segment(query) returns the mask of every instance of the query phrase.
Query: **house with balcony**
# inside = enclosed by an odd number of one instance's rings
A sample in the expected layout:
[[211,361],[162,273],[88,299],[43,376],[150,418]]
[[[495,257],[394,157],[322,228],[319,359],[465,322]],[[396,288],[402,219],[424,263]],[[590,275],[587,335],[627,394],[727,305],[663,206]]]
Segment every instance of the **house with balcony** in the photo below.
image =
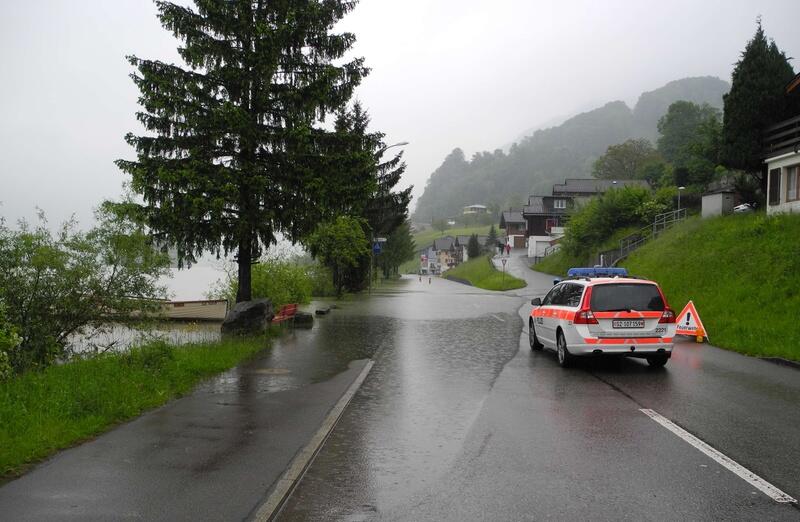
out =
[[553,249],[563,235],[568,213],[575,205],[573,198],[568,196],[538,196],[534,195],[529,197],[528,204],[524,207],[522,212],[527,224],[528,246],[528,257],[535,258],[541,258],[548,254],[548,249]]
[[[764,161],[767,166],[767,214],[772,214],[780,212],[800,212],[800,111],[795,115],[768,128],[764,134]],[[798,74],[786,88],[786,95],[799,100],[796,106],[800,106],[800,74]]]

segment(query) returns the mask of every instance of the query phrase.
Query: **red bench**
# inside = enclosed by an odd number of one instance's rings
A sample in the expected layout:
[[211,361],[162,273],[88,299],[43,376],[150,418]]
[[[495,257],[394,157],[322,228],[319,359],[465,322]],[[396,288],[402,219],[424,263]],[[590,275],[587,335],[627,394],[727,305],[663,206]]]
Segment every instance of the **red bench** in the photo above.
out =
[[277,313],[272,319],[272,323],[280,323],[291,320],[293,322],[295,316],[297,311],[298,305],[296,304],[288,304],[281,306]]

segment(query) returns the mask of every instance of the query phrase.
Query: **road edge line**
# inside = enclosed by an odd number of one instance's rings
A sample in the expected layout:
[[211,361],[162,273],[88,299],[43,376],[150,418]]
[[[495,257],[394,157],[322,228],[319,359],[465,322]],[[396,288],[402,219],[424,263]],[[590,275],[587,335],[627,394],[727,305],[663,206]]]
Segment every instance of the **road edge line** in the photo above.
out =
[[640,409],[640,411],[673,433],[710,458],[774,500],[779,503],[797,504],[797,500],[730,458],[660,414],[651,409]]
[[287,469],[278,481],[269,497],[260,505],[252,519],[257,522],[268,522],[276,516],[302,477],[338,422],[347,406],[361,386],[374,365],[374,360],[369,360],[365,365],[356,379],[337,402],[328,414],[320,427],[309,442],[294,458]]

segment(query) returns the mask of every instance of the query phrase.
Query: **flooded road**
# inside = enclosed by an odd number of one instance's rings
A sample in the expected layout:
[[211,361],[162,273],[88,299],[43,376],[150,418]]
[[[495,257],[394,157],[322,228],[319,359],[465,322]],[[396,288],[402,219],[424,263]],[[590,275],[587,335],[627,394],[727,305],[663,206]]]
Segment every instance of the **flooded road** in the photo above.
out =
[[[528,279],[529,287],[508,295],[491,294],[438,279],[431,286],[411,279],[402,295],[372,301],[370,314],[393,318],[384,335],[391,338],[376,354],[374,368],[280,514],[278,520],[644,520],[799,520],[800,510],[770,498],[645,415],[642,408],[654,408],[700,436],[790,494],[800,494],[800,372],[709,347],[681,344],[667,370],[653,371],[640,361],[590,361],[570,371],[559,368],[552,352],[532,352],[527,345],[528,299],[551,286],[551,277],[516,270]],[[753,443],[754,426],[761,426],[763,447]],[[356,305],[344,314],[364,313]]]
[[528,346],[526,321],[532,296],[541,296],[552,284],[552,278],[526,270],[524,259],[511,259],[509,271],[526,279],[529,287],[505,293],[488,292],[435,277],[430,284],[412,277],[374,289],[372,295],[343,300],[327,315],[316,318],[312,329],[289,330],[255,358],[198,386],[193,392],[80,446],[62,452],[0,488],[0,520],[239,520],[251,518],[371,359],[375,363],[278,516],[278,520],[542,520],[799,520],[800,509],[777,502],[641,412],[652,409],[797,499],[800,493],[800,377],[799,371],[706,346],[682,342],[666,369],[652,371],[641,361],[587,361],[568,371],[559,367],[552,352],[532,352]]

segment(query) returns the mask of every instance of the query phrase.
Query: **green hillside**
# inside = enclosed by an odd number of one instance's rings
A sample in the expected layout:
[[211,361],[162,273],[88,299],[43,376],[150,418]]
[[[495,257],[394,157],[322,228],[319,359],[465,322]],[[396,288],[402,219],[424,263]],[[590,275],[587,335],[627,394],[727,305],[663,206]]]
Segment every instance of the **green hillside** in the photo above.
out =
[[530,193],[549,194],[553,184],[571,177],[589,177],[593,161],[607,150],[608,146],[633,138],[643,137],[653,140],[657,134],[657,122],[673,101],[686,100],[722,108],[722,97],[729,87],[728,82],[712,77],[700,77],[673,81],[658,89],[642,94],[633,110],[621,101],[612,102],[594,110],[580,114],[555,127],[539,130],[512,146],[507,153],[499,150],[476,153],[472,158],[466,158],[462,149],[454,149],[431,175],[423,193],[417,202],[414,221],[428,223],[435,219],[458,215],[463,207],[470,204],[482,204],[498,208],[521,207]]
[[444,273],[446,278],[455,278],[468,281],[474,286],[482,289],[500,291],[522,288],[526,286],[526,282],[511,275],[497,270],[493,265],[490,258],[486,256],[480,256],[460,264]]
[[661,284],[672,307],[679,312],[691,298],[707,330],[712,344],[753,355],[800,360],[800,215],[784,215],[768,218],[761,213],[708,219],[693,218],[637,251],[623,263],[630,273],[654,279]]

